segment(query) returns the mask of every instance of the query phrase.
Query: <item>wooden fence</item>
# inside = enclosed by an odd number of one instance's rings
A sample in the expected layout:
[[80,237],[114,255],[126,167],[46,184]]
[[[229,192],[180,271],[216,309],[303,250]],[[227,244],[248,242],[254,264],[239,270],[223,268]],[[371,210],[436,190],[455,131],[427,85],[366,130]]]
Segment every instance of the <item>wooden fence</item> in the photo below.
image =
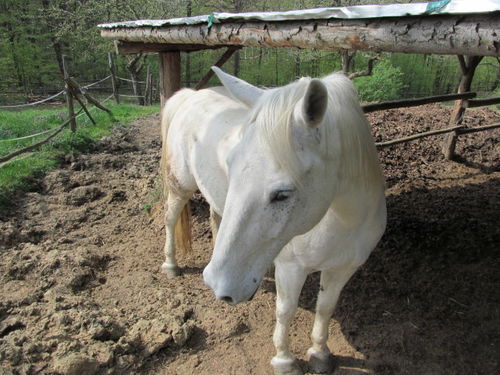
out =
[[[33,150],[48,142],[69,125],[72,131],[76,131],[76,118],[84,114],[95,124],[94,120],[87,107],[88,102],[112,116],[112,112],[88,93],[88,89],[111,79],[112,94],[103,101],[105,102],[114,97],[116,102],[120,104],[120,97],[126,97],[141,98],[141,104],[151,104],[159,90],[154,91],[153,78],[150,70],[148,67],[145,81],[136,81],[117,76],[113,54],[109,53],[109,67],[110,75],[93,83],[82,86],[71,77],[64,61],[64,78],[65,88],[58,93],[42,100],[32,103],[4,106],[0,106],[0,108],[17,108],[45,103],[64,94],[68,108],[68,120],[58,127],[47,131],[15,139],[0,140],[0,142],[6,142],[35,137],[47,133],[51,133],[47,138],[0,158],[0,163],[5,163],[19,155]],[[455,110],[460,116],[451,120],[451,126],[441,129],[419,133],[409,136],[375,143],[378,148],[409,142],[417,139],[444,134],[449,134],[453,140],[453,152],[456,140],[460,135],[500,128],[500,123],[496,123],[472,128],[468,128],[460,124],[464,113],[467,108],[500,104],[500,97],[484,99],[474,99],[477,93],[471,92],[461,92],[461,93],[385,102],[367,104],[361,105],[365,113],[398,108],[403,108],[448,101],[456,101]],[[131,82],[134,89],[134,95],[128,95],[120,94],[118,81]],[[239,47],[230,47],[214,65],[221,67]],[[213,71],[209,70],[194,88],[198,90],[204,87],[213,75]],[[74,104],[76,100],[81,106],[79,111],[75,114]],[[139,84],[145,84],[144,94],[138,90]],[[451,148],[448,140],[443,149]]]

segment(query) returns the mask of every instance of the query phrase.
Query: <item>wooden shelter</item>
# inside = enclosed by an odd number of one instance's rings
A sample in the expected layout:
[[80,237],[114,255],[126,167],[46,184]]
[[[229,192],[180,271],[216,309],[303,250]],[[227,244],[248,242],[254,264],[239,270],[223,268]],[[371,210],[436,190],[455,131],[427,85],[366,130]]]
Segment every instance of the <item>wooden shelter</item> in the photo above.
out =
[[[323,8],[298,11],[254,13],[219,13],[210,15],[166,20],[142,20],[99,25],[102,37],[115,41],[118,53],[122,54],[145,53],[159,53],[162,102],[180,88],[181,71],[180,52],[189,52],[206,49],[227,48],[228,50],[215,65],[222,65],[235,50],[249,46],[295,48],[310,48],[332,50],[361,50],[368,51],[458,55],[463,74],[459,92],[469,91],[474,71],[483,56],[500,56],[500,0],[445,0],[427,3],[380,5],[365,5],[336,8]],[[457,125],[465,109],[464,100],[457,102],[453,125]],[[211,76],[210,71],[204,79],[205,84]]]

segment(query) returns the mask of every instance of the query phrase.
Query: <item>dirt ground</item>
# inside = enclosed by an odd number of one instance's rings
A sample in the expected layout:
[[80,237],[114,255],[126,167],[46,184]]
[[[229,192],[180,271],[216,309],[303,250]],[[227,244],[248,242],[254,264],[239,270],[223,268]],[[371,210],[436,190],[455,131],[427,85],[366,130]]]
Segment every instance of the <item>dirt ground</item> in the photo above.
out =
[[[269,362],[274,353],[272,338],[275,293],[273,277],[267,277],[253,301],[233,307],[217,301],[203,284],[201,273],[211,254],[211,233],[207,222],[208,210],[201,197],[194,198],[194,253],[180,257],[182,276],[172,281],[160,273],[164,230],[159,206],[152,204],[158,196],[158,167],[160,154],[159,117],[144,118],[127,128],[117,128],[113,135],[102,140],[91,154],[66,157],[61,168],[47,174],[36,190],[18,198],[15,210],[0,213],[0,374],[144,374],[148,375],[221,374],[272,374]],[[442,160],[440,152],[441,136],[379,150],[387,181],[388,229],[376,250],[345,287],[330,325],[329,345],[336,357],[335,375],[395,375],[500,374],[500,161],[499,130],[462,136],[458,144],[459,163]],[[369,115],[376,141],[446,126],[450,110],[437,104],[411,109],[380,112]],[[312,274],[305,285],[291,335],[292,348],[304,370],[319,277]],[[468,110],[466,125],[481,125],[500,121],[498,110]]]

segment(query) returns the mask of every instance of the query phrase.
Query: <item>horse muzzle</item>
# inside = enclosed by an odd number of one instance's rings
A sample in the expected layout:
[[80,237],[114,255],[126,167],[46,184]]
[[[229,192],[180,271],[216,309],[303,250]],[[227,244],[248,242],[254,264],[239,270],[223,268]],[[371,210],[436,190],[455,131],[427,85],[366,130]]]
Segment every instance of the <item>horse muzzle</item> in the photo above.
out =
[[235,305],[239,303],[252,300],[258,290],[259,284],[255,278],[253,278],[251,283],[244,283],[241,279],[237,280],[229,280],[221,277],[220,272],[216,272],[218,277],[215,278],[209,263],[203,272],[204,284],[211,288],[215,295],[216,299],[223,301],[231,305]]

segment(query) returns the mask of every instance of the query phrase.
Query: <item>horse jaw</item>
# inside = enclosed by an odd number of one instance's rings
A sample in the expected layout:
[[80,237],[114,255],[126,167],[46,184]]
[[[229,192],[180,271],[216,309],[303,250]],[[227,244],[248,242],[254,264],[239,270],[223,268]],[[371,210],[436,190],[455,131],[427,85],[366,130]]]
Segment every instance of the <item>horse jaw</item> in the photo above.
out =
[[237,100],[251,108],[253,107],[260,97],[264,91],[261,89],[250,84],[245,81],[226,73],[219,68],[214,65],[211,69],[213,70],[223,85],[229,92],[232,97]]

